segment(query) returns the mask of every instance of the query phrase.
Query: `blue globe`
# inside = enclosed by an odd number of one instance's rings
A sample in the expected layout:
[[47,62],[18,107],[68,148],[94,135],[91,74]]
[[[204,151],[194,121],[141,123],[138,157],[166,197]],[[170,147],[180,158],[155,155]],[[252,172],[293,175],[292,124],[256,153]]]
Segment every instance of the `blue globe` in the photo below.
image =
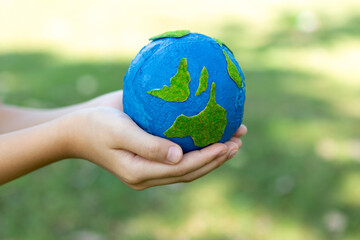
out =
[[200,149],[215,142],[224,142],[230,139],[242,122],[244,109],[245,95],[245,88],[244,75],[238,63],[227,46],[219,40],[201,34],[184,31],[176,31],[159,35],[151,39],[152,41],[141,50],[132,61],[124,79],[123,98],[124,112],[130,116],[139,126],[150,134],[169,139],[182,147],[183,151],[187,152]]

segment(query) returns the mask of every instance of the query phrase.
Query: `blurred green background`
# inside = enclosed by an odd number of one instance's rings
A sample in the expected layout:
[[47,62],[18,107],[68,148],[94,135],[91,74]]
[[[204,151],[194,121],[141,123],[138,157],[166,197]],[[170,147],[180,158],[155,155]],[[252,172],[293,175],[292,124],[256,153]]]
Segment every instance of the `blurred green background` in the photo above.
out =
[[0,0],[0,97],[5,103],[23,106],[52,108],[82,102],[104,93],[122,88],[122,80],[131,60],[151,36],[169,30],[188,29],[221,39],[233,50],[246,75],[247,93],[244,122],[250,131],[243,140],[244,146],[235,158],[207,176],[192,183],[153,188],[139,192],[131,190],[106,171],[86,161],[70,160],[60,162],[0,187],[0,240],[35,239],[48,239],[101,240],[106,239],[200,239],[275,240],[360,239],[360,4],[359,0],[329,1],[287,1],[283,0],[267,1],[224,0],[220,1],[189,1],[141,0],[127,1],[105,0],[86,1],[54,0]]

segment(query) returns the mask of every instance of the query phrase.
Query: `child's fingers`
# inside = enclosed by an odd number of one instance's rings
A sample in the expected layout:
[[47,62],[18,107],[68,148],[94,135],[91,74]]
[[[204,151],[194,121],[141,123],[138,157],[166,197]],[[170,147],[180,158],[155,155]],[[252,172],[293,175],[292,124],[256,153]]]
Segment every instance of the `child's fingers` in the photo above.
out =
[[[147,173],[150,173],[143,179],[146,181],[150,180],[174,178],[178,179],[183,176],[187,175],[198,170],[222,157],[226,155],[226,158],[232,158],[235,154],[239,148],[236,142],[229,141],[224,144],[218,143],[205,148],[201,150],[195,151],[185,154],[183,159],[178,165],[174,166],[165,166],[162,170],[158,169],[155,171],[150,171],[156,169],[151,166],[146,167]],[[156,174],[157,170],[159,172]]]
[[155,186],[172,184],[182,182],[190,182],[195,180],[209,173],[220,166],[227,160],[233,157],[237,151],[239,149],[238,148],[237,144],[231,141],[229,141],[224,144],[227,145],[228,151],[224,154],[216,158],[200,168],[194,171],[188,173],[182,176],[172,177],[160,179],[153,179],[149,180],[137,185],[133,186],[134,189],[140,190]]
[[236,137],[232,137],[229,141],[233,142],[237,145],[239,149],[242,147],[242,140],[241,139]]
[[175,165],[162,164],[142,158],[138,156],[133,156],[133,158],[126,158],[122,159],[124,165],[128,166],[129,174],[138,176],[137,180],[137,184],[152,179],[159,179],[164,178],[177,177],[185,175],[198,169],[204,166],[218,157],[227,153],[227,146],[224,144],[218,143],[210,146],[201,150],[191,152],[184,155],[182,161]]
[[235,137],[239,137],[237,138],[244,136],[247,132],[247,128],[246,126],[242,124],[235,133],[234,136]]
[[122,138],[118,140],[121,141],[119,148],[135,153],[140,156],[149,160],[154,161],[170,164],[175,164],[181,160],[183,153],[181,147],[174,143],[166,139],[151,135],[144,131],[140,128],[134,124],[134,125],[127,126],[121,131]]
[[238,146],[242,144],[236,141],[233,141],[234,138],[231,139],[229,141],[225,142],[225,145],[227,145],[228,149],[231,149],[228,156],[229,159],[233,158],[236,154],[241,146]]
[[185,176],[174,177],[159,179],[152,179],[135,186],[132,187],[137,190],[142,190],[151,187],[155,186],[172,184],[176,183],[185,182],[190,182],[195,180],[207,174],[222,165],[227,159],[229,154],[224,154],[224,155],[215,159],[204,166],[194,171],[184,175]]

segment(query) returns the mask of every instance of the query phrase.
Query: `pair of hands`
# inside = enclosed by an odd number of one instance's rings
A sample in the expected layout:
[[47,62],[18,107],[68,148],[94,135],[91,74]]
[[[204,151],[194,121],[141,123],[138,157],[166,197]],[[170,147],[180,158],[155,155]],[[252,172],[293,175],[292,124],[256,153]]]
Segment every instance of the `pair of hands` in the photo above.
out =
[[192,181],[205,175],[218,167],[229,159],[233,158],[242,145],[240,138],[248,131],[243,124],[228,142],[213,144],[203,149],[183,154],[180,146],[168,140],[148,134],[139,127],[122,111],[122,91],[116,91],[102,96],[85,103],[80,111],[76,111],[63,118],[63,126],[65,130],[65,147],[69,157],[77,157],[86,159],[108,170],[127,185],[136,190],[141,190],[155,186]]

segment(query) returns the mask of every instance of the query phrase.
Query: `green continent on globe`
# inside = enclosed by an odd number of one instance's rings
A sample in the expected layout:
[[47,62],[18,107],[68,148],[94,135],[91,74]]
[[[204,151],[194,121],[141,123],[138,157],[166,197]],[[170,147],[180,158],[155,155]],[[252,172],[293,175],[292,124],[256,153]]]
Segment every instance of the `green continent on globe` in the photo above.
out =
[[173,102],[182,102],[186,101],[190,94],[189,85],[190,80],[190,75],[187,69],[187,62],[186,58],[182,58],[179,65],[177,73],[170,80],[170,87],[164,85],[162,89],[156,89],[148,91],[147,93],[160,98],[166,101]]
[[226,127],[227,123],[226,115],[227,113],[225,109],[216,103],[215,96],[215,83],[212,83],[210,99],[206,106],[204,110],[197,115],[190,117],[183,115],[177,117],[173,125],[169,129],[165,131],[164,135],[169,138],[178,137],[183,137],[190,136],[193,140],[195,145],[199,147],[204,147],[210,144],[218,142],[222,137]]
[[223,45],[233,54],[232,50],[222,41],[220,39],[214,38],[213,38],[219,45],[221,48]]
[[207,89],[208,83],[208,76],[209,78],[208,72],[206,68],[207,67],[203,67],[200,78],[199,82],[199,86],[195,95],[196,96],[200,95],[203,92]]
[[227,67],[228,73],[231,79],[236,83],[239,88],[242,88],[242,79],[237,69],[235,64],[232,62],[227,53],[226,53],[224,49],[223,52],[226,58],[227,63]]
[[160,39],[170,37],[179,38],[187,35],[191,32],[188,30],[179,30],[175,31],[171,31],[160,34],[150,38],[149,40],[151,41]]

